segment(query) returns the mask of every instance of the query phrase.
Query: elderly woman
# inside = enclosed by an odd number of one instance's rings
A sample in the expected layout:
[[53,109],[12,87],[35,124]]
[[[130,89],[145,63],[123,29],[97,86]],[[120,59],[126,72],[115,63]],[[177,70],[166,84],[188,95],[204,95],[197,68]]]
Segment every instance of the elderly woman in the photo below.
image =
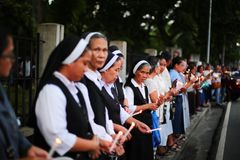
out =
[[[103,97],[104,95],[106,105],[110,119],[112,119],[114,124],[114,130],[118,132],[118,131],[122,131],[125,134],[127,131],[127,129],[121,125],[129,126],[127,125],[131,125],[132,121],[136,124],[136,128],[137,128],[143,133],[147,133],[147,131],[151,129],[146,125],[134,118],[125,111],[120,102],[119,102],[117,89],[114,84],[117,79],[118,79],[118,75],[122,64],[121,59],[121,57],[110,52],[109,53],[107,59],[104,65],[99,71],[101,74],[101,78],[103,86],[102,89]],[[127,137],[129,141],[131,137],[130,133]],[[121,160],[126,158],[122,156],[123,157],[120,157]]]
[[[151,112],[152,110],[156,110],[158,106],[157,105],[156,103],[150,103],[149,94],[147,87],[144,84],[144,82],[147,78],[149,73],[150,67],[149,63],[147,61],[143,60],[138,62],[137,62],[130,71],[130,72],[125,85],[127,96],[129,103],[129,105],[135,105],[136,107],[135,111],[140,111],[140,110],[144,111],[142,113],[135,116],[133,117],[135,118],[142,122],[146,124],[151,128],[152,128],[152,119]],[[127,145],[126,151],[127,159],[130,160],[137,160],[135,159],[142,160],[149,160],[153,159],[153,151],[152,138],[152,134],[144,134],[139,131],[135,129],[132,132],[132,139]]]

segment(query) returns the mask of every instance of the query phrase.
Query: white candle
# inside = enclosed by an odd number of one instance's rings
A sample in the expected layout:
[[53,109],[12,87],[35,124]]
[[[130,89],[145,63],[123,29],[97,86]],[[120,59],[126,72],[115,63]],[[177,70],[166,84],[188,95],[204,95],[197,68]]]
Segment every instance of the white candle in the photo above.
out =
[[134,116],[142,113],[142,110],[141,110],[137,112],[132,114],[131,116],[133,117]]
[[150,130],[146,131],[149,132],[149,133],[154,131],[158,131],[162,129],[161,128],[157,128],[155,129]]
[[51,148],[48,154],[48,158],[51,159],[57,147],[62,143],[61,139],[57,138],[56,138],[52,146],[51,147]]
[[133,121],[131,125],[125,134],[123,135],[123,139],[125,139],[129,133],[130,133],[133,128],[134,128],[135,124]]
[[116,145],[121,136],[122,136],[123,132],[121,131],[119,131],[114,140],[110,148],[110,154],[112,152]]

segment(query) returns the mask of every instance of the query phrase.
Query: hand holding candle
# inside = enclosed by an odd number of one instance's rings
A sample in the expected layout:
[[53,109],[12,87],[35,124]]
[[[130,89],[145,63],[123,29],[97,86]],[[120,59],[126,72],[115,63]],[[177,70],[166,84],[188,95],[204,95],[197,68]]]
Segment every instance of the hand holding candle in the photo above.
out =
[[122,136],[123,132],[121,131],[119,131],[114,140],[111,147],[110,148],[110,154],[112,152],[116,145],[121,136]]
[[56,138],[52,146],[51,147],[51,148],[48,154],[48,159],[51,159],[54,153],[58,146],[62,143],[61,139],[57,138]]
[[146,132],[152,133],[150,132],[156,131],[160,131],[162,129],[160,128],[156,128],[154,129],[149,130]]
[[141,110],[137,112],[132,114],[131,116],[133,117],[134,116],[142,113],[142,110]]
[[122,139],[126,139],[127,136],[135,126],[135,124],[136,123],[132,122],[130,127],[127,131],[123,136]]

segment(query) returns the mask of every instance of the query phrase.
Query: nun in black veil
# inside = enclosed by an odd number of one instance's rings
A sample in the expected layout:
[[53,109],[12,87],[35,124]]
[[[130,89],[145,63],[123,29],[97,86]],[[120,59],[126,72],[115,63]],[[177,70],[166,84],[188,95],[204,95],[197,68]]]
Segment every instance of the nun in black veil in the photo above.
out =
[[[134,105],[135,107],[135,112],[142,110],[142,113],[135,116],[133,117],[140,121],[144,123],[149,127],[152,128],[152,117],[151,112],[152,110],[156,110],[158,107],[156,103],[152,103],[150,102],[148,90],[144,83],[148,76],[150,68],[150,64],[146,61],[145,60],[141,60],[134,64],[132,69],[131,69],[125,85],[126,93],[129,104],[130,105]],[[126,155],[128,160],[153,160],[153,153],[152,134],[144,134],[137,130],[138,129],[133,129],[132,133],[132,137],[131,141],[127,142],[126,149]]]
[[30,122],[34,129],[34,143],[38,146],[40,146],[45,149],[49,149],[58,137],[62,142],[56,150],[57,154],[56,155],[73,157],[75,159],[87,160],[92,158],[96,158],[100,155],[100,151],[109,147],[110,143],[98,138],[95,133],[102,129],[93,122],[93,117],[88,116],[93,114],[89,100],[87,88],[83,84],[79,82],[87,69],[92,55],[92,51],[87,46],[93,33],[88,33],[85,38],[79,38],[75,36],[71,36],[65,39],[54,49],[49,58],[37,89],[35,102],[31,110],[31,115]]

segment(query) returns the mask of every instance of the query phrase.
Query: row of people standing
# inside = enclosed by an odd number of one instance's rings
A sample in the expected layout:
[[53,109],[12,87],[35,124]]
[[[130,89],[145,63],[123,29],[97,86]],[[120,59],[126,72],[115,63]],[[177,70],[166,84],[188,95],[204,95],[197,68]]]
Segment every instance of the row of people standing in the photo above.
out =
[[[96,32],[90,32],[80,38],[74,36],[64,39],[54,50],[50,56],[39,85],[36,96],[35,104],[32,109],[32,120],[35,131],[35,144],[47,150],[54,141],[56,137],[60,138],[63,142],[57,150],[58,155],[65,155],[77,159],[109,159],[113,156],[117,156],[121,159],[153,159],[153,154],[151,134],[149,131],[151,127],[151,108],[157,105],[154,103],[148,103],[148,93],[143,98],[137,87],[139,85],[130,83],[128,87],[132,89],[133,95],[133,99],[127,101],[126,97],[122,100],[118,93],[124,93],[123,88],[115,86],[121,86],[118,76],[122,63],[121,58],[118,54],[112,52],[108,53],[107,39],[103,34]],[[127,137],[120,140],[117,144],[113,153],[108,151],[120,130],[123,134],[127,133],[127,129],[133,122],[136,125],[132,132]],[[134,75],[141,74],[140,70],[141,65],[135,67]],[[132,113],[141,110],[144,112],[138,116],[132,116]],[[144,79],[137,79],[142,76],[136,76],[137,82],[141,84]],[[124,107],[129,109],[128,113]]]
[[[142,60],[135,63],[130,71],[127,79],[124,85],[118,75],[122,65],[124,57],[118,49],[114,46],[108,47],[107,38],[102,34],[98,32],[92,32],[83,35],[81,39],[74,36],[66,38],[54,49],[49,58],[40,82],[36,95],[35,103],[32,108],[31,116],[31,121],[35,131],[35,139],[34,143],[38,146],[47,150],[50,148],[56,137],[61,139],[62,143],[57,149],[56,155],[65,155],[77,159],[110,159],[115,156],[121,159],[133,160],[137,159],[141,160],[154,159],[153,144],[154,140],[151,131],[153,124],[153,115],[156,114],[158,119],[160,134],[158,147],[160,152],[168,147],[174,151],[178,147],[174,139],[184,134],[186,129],[190,125],[188,106],[188,100],[184,89],[185,79],[182,74],[186,69],[186,63],[183,59],[178,57],[172,60],[172,69],[169,73],[166,67],[168,62],[170,61],[169,56],[150,57],[146,60]],[[119,132],[128,133],[127,129],[134,123],[136,126],[126,138],[120,138],[113,153],[108,150],[114,142]],[[172,84],[176,82],[176,87]],[[175,99],[173,104],[173,95]],[[140,113],[134,116],[134,113]]]
[[[176,139],[182,137],[190,124],[189,107],[189,99],[187,90],[191,88],[197,89],[201,94],[201,88],[195,87],[208,79],[200,80],[201,76],[194,75],[192,79],[191,74],[184,74],[187,70],[187,63],[183,58],[177,57],[172,60],[170,54],[166,52],[156,57],[149,57],[145,60],[137,61],[133,66],[124,85],[118,74],[123,64],[124,57],[116,46],[112,46],[108,47],[107,38],[101,33],[97,32],[85,33],[81,38],[75,36],[71,36],[63,40],[51,53],[37,89],[35,101],[30,113],[31,117],[30,120],[31,124],[34,128],[34,144],[48,151],[57,137],[63,142],[56,150],[55,156],[67,156],[77,159],[85,160],[90,159],[110,159],[114,157],[121,159],[133,160],[137,159],[148,160],[154,159],[153,147],[157,147],[157,154],[161,155],[167,152],[168,149],[175,151],[179,148]],[[125,134],[134,122],[135,128],[125,138],[121,137],[114,149],[113,153],[110,149],[118,135],[119,131]],[[157,138],[160,141],[156,142],[156,135],[151,132],[153,126],[153,117],[157,117],[157,128],[160,133]],[[46,153],[38,148],[32,147],[30,152],[36,154],[36,151],[46,157]],[[32,146],[26,140],[27,148]],[[167,69],[171,64],[171,70]],[[15,158],[19,158],[18,153]],[[8,137],[11,141],[15,140]],[[20,150],[24,148],[19,147]]]

